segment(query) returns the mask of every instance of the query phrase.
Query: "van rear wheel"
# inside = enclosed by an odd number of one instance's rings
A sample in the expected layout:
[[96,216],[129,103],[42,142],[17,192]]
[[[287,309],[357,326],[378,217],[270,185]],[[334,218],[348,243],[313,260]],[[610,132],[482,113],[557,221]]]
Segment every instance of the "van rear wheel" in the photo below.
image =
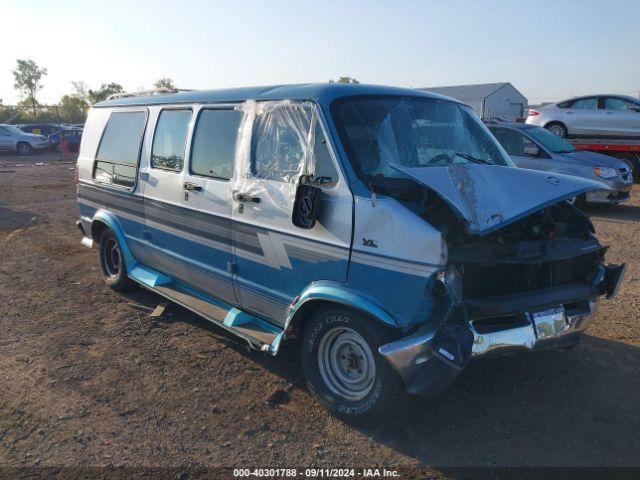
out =
[[122,250],[116,235],[110,228],[105,228],[100,235],[99,246],[100,261],[105,283],[114,290],[119,291],[125,291],[134,289],[136,285],[132,280],[128,278]]
[[350,423],[361,425],[373,424],[393,415],[401,409],[404,390],[401,379],[382,356],[378,352],[378,347],[392,341],[392,336],[374,320],[347,309],[337,308],[329,308],[316,311],[307,323],[303,335],[301,349],[301,360],[309,390],[332,414]]

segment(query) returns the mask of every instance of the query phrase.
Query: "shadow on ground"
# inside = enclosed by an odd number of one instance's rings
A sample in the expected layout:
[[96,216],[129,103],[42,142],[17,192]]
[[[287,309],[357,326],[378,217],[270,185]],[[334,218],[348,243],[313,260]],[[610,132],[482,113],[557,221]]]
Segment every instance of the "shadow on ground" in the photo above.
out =
[[[557,466],[640,465],[640,436],[636,435],[640,427],[640,376],[640,349],[630,345],[584,335],[581,343],[571,351],[550,350],[482,360],[472,364],[449,390],[436,400],[429,401],[418,398],[410,398],[404,410],[376,427],[358,430],[372,440],[414,459],[422,465],[439,466]],[[162,317],[161,322],[185,322],[206,330],[218,340],[224,342],[259,365],[286,380],[293,388],[304,389],[304,381],[297,360],[297,350],[290,345],[276,359],[249,349],[243,341],[178,306],[171,306],[172,316]],[[153,293],[140,290],[126,295],[131,301],[153,308],[162,300]],[[454,477],[456,472],[445,472]]]
[[628,205],[622,204],[615,206],[589,206],[585,211],[586,214],[593,218],[605,220],[617,220],[635,222],[640,221],[640,206]]

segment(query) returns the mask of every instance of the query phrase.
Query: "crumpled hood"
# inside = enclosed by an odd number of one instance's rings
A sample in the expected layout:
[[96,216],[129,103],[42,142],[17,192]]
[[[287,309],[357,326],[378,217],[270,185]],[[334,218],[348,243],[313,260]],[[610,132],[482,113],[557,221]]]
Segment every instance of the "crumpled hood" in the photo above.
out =
[[589,191],[608,189],[603,183],[574,176],[509,167],[472,164],[461,164],[442,167],[394,167],[439,195],[467,225],[468,231],[474,234],[485,235],[558,202]]

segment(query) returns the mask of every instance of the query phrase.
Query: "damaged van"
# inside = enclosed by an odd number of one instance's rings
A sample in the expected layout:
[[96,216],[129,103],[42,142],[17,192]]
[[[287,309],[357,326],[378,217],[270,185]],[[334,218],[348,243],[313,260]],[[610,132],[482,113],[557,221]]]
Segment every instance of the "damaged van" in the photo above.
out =
[[383,417],[395,408],[402,392],[433,397],[449,386],[471,361],[488,355],[550,347],[573,348],[595,314],[598,298],[615,296],[626,266],[605,264],[606,247],[600,244],[589,219],[566,200],[604,186],[581,178],[517,168],[470,107],[455,100],[421,91],[362,85],[319,84],[188,92],[117,98],[94,105],[86,122],[78,162],[79,227],[84,245],[97,248],[105,282],[117,291],[140,285],[200,315],[269,355],[276,355],[287,342],[297,346],[309,389],[331,412],[349,421],[364,422]]

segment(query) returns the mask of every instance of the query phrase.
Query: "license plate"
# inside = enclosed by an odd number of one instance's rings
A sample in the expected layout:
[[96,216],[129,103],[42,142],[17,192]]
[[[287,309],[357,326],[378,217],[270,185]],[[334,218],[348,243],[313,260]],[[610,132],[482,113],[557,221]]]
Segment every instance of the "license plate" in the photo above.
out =
[[565,311],[563,306],[560,306],[542,311],[532,313],[532,318],[535,324],[538,338],[544,338],[554,336],[559,334],[566,328]]

